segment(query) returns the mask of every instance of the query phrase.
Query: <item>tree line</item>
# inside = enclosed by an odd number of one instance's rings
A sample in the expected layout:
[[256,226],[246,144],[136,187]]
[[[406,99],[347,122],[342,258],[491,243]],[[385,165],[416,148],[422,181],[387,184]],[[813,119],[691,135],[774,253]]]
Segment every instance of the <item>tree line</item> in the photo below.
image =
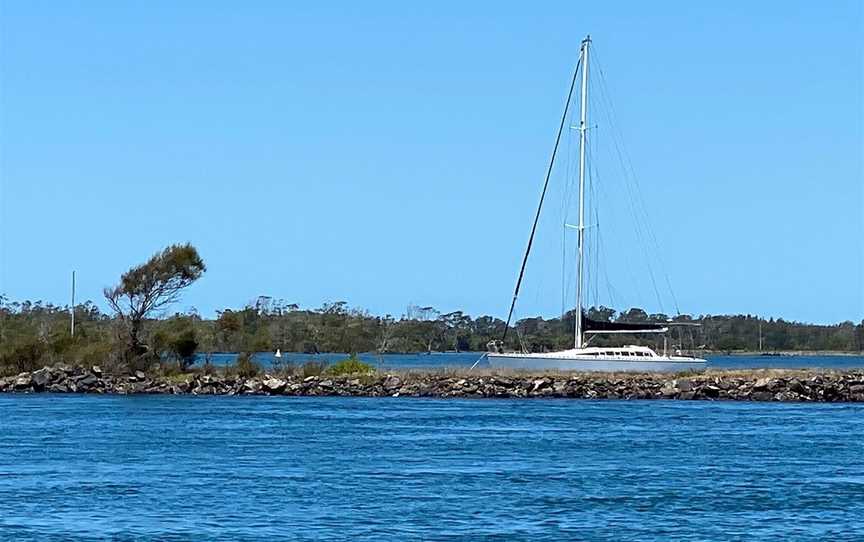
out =
[[[72,336],[70,307],[35,301],[14,301],[0,295],[0,373],[10,374],[56,363],[142,368],[171,362],[185,370],[200,353],[273,351],[317,353],[484,351],[488,343],[504,336],[505,322],[493,316],[473,317],[461,311],[443,313],[434,308],[409,305],[402,315],[374,315],[340,301],[309,309],[264,295],[243,307],[219,311],[214,318],[204,318],[194,311],[164,315],[165,309],[178,300],[181,291],[203,275],[207,268],[192,245],[172,245],[124,274],[118,284],[103,291],[111,312],[105,312],[91,301],[74,306],[76,328]],[[586,316],[594,320],[610,322],[671,322],[668,348],[721,352],[748,351],[770,351],[864,351],[864,322],[817,325],[749,315],[681,315],[651,314],[638,307],[620,311],[606,307],[592,307]],[[575,312],[554,318],[533,317],[520,319],[508,330],[506,347],[537,352],[572,348]],[[593,337],[592,345],[643,344],[662,349],[662,338],[655,336],[612,336]]]

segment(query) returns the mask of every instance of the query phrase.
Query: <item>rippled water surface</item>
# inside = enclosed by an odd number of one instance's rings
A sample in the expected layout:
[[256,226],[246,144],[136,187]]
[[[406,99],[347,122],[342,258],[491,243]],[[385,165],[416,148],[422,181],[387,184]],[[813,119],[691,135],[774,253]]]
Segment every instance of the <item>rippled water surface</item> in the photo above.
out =
[[383,540],[858,540],[864,539],[864,405],[544,400],[455,400],[339,398],[1,395],[0,400],[0,540]]

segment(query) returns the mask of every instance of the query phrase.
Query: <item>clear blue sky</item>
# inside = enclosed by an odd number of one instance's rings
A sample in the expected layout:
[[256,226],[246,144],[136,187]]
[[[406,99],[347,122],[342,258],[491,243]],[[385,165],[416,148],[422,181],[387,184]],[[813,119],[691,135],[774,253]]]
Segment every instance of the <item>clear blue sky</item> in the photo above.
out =
[[[309,307],[340,299],[378,313],[401,314],[409,302],[478,314],[505,315],[580,39],[590,32],[597,47],[621,128],[652,217],[652,223],[681,311],[692,313],[753,313],[824,323],[864,317],[864,175],[862,171],[862,10],[860,2],[413,2],[52,2],[0,1],[0,291],[13,298],[67,303],[70,270],[79,272],[79,297],[100,301],[102,287],[167,243],[189,241],[198,246],[210,269],[177,309],[196,307],[205,315],[267,294]],[[531,264],[560,271],[560,260]]]

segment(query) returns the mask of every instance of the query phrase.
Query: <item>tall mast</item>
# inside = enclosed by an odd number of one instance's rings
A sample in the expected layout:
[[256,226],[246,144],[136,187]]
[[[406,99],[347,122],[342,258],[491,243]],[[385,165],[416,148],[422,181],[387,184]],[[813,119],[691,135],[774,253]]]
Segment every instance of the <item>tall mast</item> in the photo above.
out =
[[578,235],[578,250],[575,327],[575,348],[582,348],[583,344],[582,314],[583,294],[583,271],[584,233],[585,226],[584,221],[584,193],[586,162],[586,144],[588,96],[589,55],[590,35],[583,40],[581,49],[582,55],[582,71],[580,121],[579,127],[580,139],[579,162],[579,204]]

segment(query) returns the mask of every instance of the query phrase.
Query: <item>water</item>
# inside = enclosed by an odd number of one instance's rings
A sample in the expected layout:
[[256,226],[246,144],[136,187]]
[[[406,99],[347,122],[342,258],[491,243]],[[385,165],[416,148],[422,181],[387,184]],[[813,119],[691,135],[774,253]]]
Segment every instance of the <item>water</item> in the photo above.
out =
[[[709,368],[722,369],[782,368],[790,369],[803,368],[849,369],[864,368],[864,356],[820,356],[812,355],[790,356],[777,356],[709,355],[707,359]],[[461,353],[403,354],[386,354],[382,355],[367,353],[357,355],[362,361],[383,369],[414,369],[423,370],[450,367],[469,368],[484,354],[480,352],[459,352]],[[349,355],[337,353],[318,354],[282,353],[281,362],[300,364],[311,361],[330,363],[344,359]],[[215,364],[222,365],[233,363],[236,357],[233,353],[213,354],[212,360]],[[255,359],[267,367],[271,366],[275,359],[273,353],[264,352],[255,354]],[[199,362],[203,361],[203,357],[199,355]]]
[[5,540],[428,540],[547,541],[574,540],[864,540],[864,405],[546,400],[455,400],[343,398],[1,395],[0,405],[3,421],[0,443],[0,539]]

